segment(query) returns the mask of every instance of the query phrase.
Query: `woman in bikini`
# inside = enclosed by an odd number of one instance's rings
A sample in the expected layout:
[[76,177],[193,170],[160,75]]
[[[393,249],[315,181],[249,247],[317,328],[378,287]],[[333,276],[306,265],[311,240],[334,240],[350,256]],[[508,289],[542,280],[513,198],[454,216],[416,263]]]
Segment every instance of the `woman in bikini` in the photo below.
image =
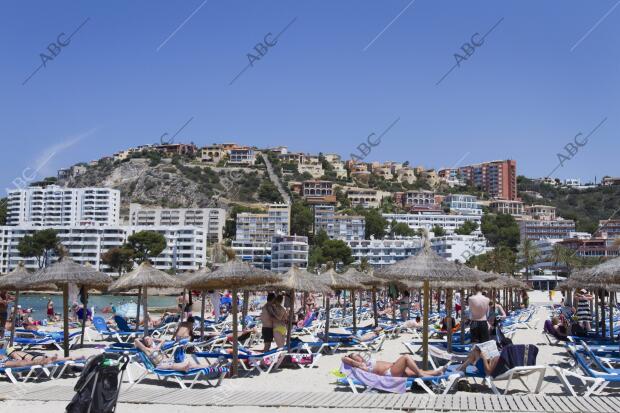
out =
[[161,351],[162,340],[156,340],[151,337],[144,337],[146,338],[134,340],[134,344],[138,350],[142,351],[156,368],[179,371],[187,371],[193,369],[203,368],[207,366],[194,363],[192,360],[188,359],[180,363],[176,363],[173,358],[169,357]]
[[423,370],[419,368],[414,360],[411,356],[407,355],[400,356],[395,362],[391,362],[376,360],[369,358],[365,358],[359,354],[353,353],[342,357],[342,362],[347,365],[367,371],[381,376],[404,377],[421,377],[438,376],[442,375],[445,369],[441,368],[434,370]]
[[60,361],[74,361],[84,358],[72,357],[59,357],[56,355],[47,356],[39,354],[13,350],[9,349],[6,355],[0,355],[0,368],[12,368],[45,365]]

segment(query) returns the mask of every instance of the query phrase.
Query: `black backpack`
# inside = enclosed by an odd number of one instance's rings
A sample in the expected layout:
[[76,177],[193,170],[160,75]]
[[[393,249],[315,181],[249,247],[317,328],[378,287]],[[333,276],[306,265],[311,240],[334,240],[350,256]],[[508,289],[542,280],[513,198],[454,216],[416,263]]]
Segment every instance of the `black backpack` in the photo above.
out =
[[108,363],[106,361],[115,360],[115,357],[108,354],[101,354],[89,358],[74,388],[76,394],[66,408],[66,413],[113,413],[116,407],[118,396],[120,390],[119,371],[123,371],[127,368],[128,358],[121,355],[119,359],[120,363]]

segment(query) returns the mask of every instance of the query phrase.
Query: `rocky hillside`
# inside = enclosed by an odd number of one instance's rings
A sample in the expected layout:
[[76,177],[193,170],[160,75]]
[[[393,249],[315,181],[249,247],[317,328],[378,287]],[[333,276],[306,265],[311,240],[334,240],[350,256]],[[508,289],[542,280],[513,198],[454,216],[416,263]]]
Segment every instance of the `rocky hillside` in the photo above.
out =
[[77,175],[58,182],[69,187],[82,187],[87,186],[115,188],[121,191],[122,213],[127,211],[130,202],[176,208],[191,207],[222,207],[227,208],[233,203],[249,204],[265,201],[264,187],[271,185],[262,165],[254,168],[236,168],[208,167],[196,162],[184,162],[179,159],[163,159],[154,161],[146,158],[135,158],[124,161],[100,161],[94,165],[88,165],[85,171]]

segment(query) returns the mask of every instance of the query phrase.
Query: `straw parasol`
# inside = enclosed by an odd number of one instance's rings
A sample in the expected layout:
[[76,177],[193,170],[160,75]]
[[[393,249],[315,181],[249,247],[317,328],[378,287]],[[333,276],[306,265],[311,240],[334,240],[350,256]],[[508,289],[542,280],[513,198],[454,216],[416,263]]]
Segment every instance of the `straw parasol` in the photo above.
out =
[[112,292],[122,292],[141,288],[144,295],[143,299],[144,317],[144,337],[148,335],[149,324],[148,307],[148,288],[171,288],[184,287],[178,278],[156,268],[152,266],[149,261],[144,261],[136,268],[120,277],[107,289]]
[[[375,273],[377,277],[394,282],[423,282],[424,295],[423,316],[423,329],[424,369],[428,364],[428,355],[429,293],[431,283],[446,288],[459,288],[466,283],[475,284],[491,281],[497,278],[497,275],[489,274],[483,272],[446,259],[438,255],[432,250],[429,238],[425,236],[422,248],[414,255],[398,262],[380,269]],[[451,317],[448,317],[448,344],[451,345]]]
[[280,276],[280,281],[268,285],[263,288],[267,289],[288,291],[290,293],[289,308],[289,320],[287,332],[287,345],[290,351],[291,341],[291,330],[293,323],[295,292],[311,293],[315,292],[327,295],[333,292],[329,287],[322,283],[317,274],[310,273],[307,269],[293,266],[285,273]]
[[87,288],[105,289],[112,281],[111,277],[106,274],[101,272],[90,266],[77,264],[66,256],[62,256],[58,261],[50,265],[35,272],[24,279],[24,283],[35,288],[44,285],[54,284],[63,289],[63,316],[64,354],[66,358],[69,354],[69,344],[68,340],[69,336],[68,317],[68,293],[69,285],[76,285],[84,291],[83,295],[84,303],[83,312],[81,345],[83,345],[85,327],[87,312],[87,294],[85,293]]
[[211,272],[201,271],[190,277],[184,283],[186,288],[194,290],[230,289],[232,294],[233,337],[233,359],[232,374],[237,375],[238,359],[238,313],[237,292],[240,288],[259,285],[278,281],[278,277],[276,274],[266,270],[256,268],[247,263],[238,260],[234,258],[222,264],[216,264],[215,269]]
[[[360,284],[367,290],[372,290],[373,308],[375,323],[376,328],[378,325],[378,314],[376,304],[376,287],[385,284],[385,280],[375,277],[369,273],[361,271],[353,267],[349,267],[342,275],[347,278]],[[357,325],[356,314],[355,294],[352,292],[353,316],[353,328],[355,333]],[[360,306],[362,301],[361,290],[360,292]]]
[[[14,306],[14,315],[11,327],[10,346],[12,346],[14,341],[15,329],[18,317],[18,312],[17,310],[19,303],[20,290],[28,287],[28,285],[23,283],[24,279],[30,275],[21,261],[14,270],[0,278],[0,290],[12,290],[16,292]],[[3,327],[1,331],[5,331]]]
[[[333,268],[329,268],[326,272],[319,274],[319,281],[333,290],[348,290],[352,291],[357,290],[361,290],[365,288],[362,284],[342,274],[337,273]],[[329,299],[329,295],[327,295],[326,308],[325,339],[327,340],[329,332],[329,314],[330,310]]]

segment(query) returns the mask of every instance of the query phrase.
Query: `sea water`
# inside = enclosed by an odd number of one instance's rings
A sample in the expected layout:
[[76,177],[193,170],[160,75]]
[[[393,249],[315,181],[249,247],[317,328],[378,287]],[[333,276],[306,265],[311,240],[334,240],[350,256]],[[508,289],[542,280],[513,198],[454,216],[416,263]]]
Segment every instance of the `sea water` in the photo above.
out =
[[[54,302],[54,312],[62,316],[63,310],[62,295],[50,294],[20,294],[19,301],[19,305],[24,309],[31,309],[33,319],[38,320],[46,318],[47,312],[47,304],[50,299]],[[95,308],[95,314],[104,312],[112,306],[118,306],[128,303],[133,303],[137,304],[137,296],[96,295],[89,295],[88,300],[88,309]],[[168,296],[148,296],[148,305],[149,309],[156,308],[176,308],[176,298]],[[74,303],[69,302],[69,307]]]

